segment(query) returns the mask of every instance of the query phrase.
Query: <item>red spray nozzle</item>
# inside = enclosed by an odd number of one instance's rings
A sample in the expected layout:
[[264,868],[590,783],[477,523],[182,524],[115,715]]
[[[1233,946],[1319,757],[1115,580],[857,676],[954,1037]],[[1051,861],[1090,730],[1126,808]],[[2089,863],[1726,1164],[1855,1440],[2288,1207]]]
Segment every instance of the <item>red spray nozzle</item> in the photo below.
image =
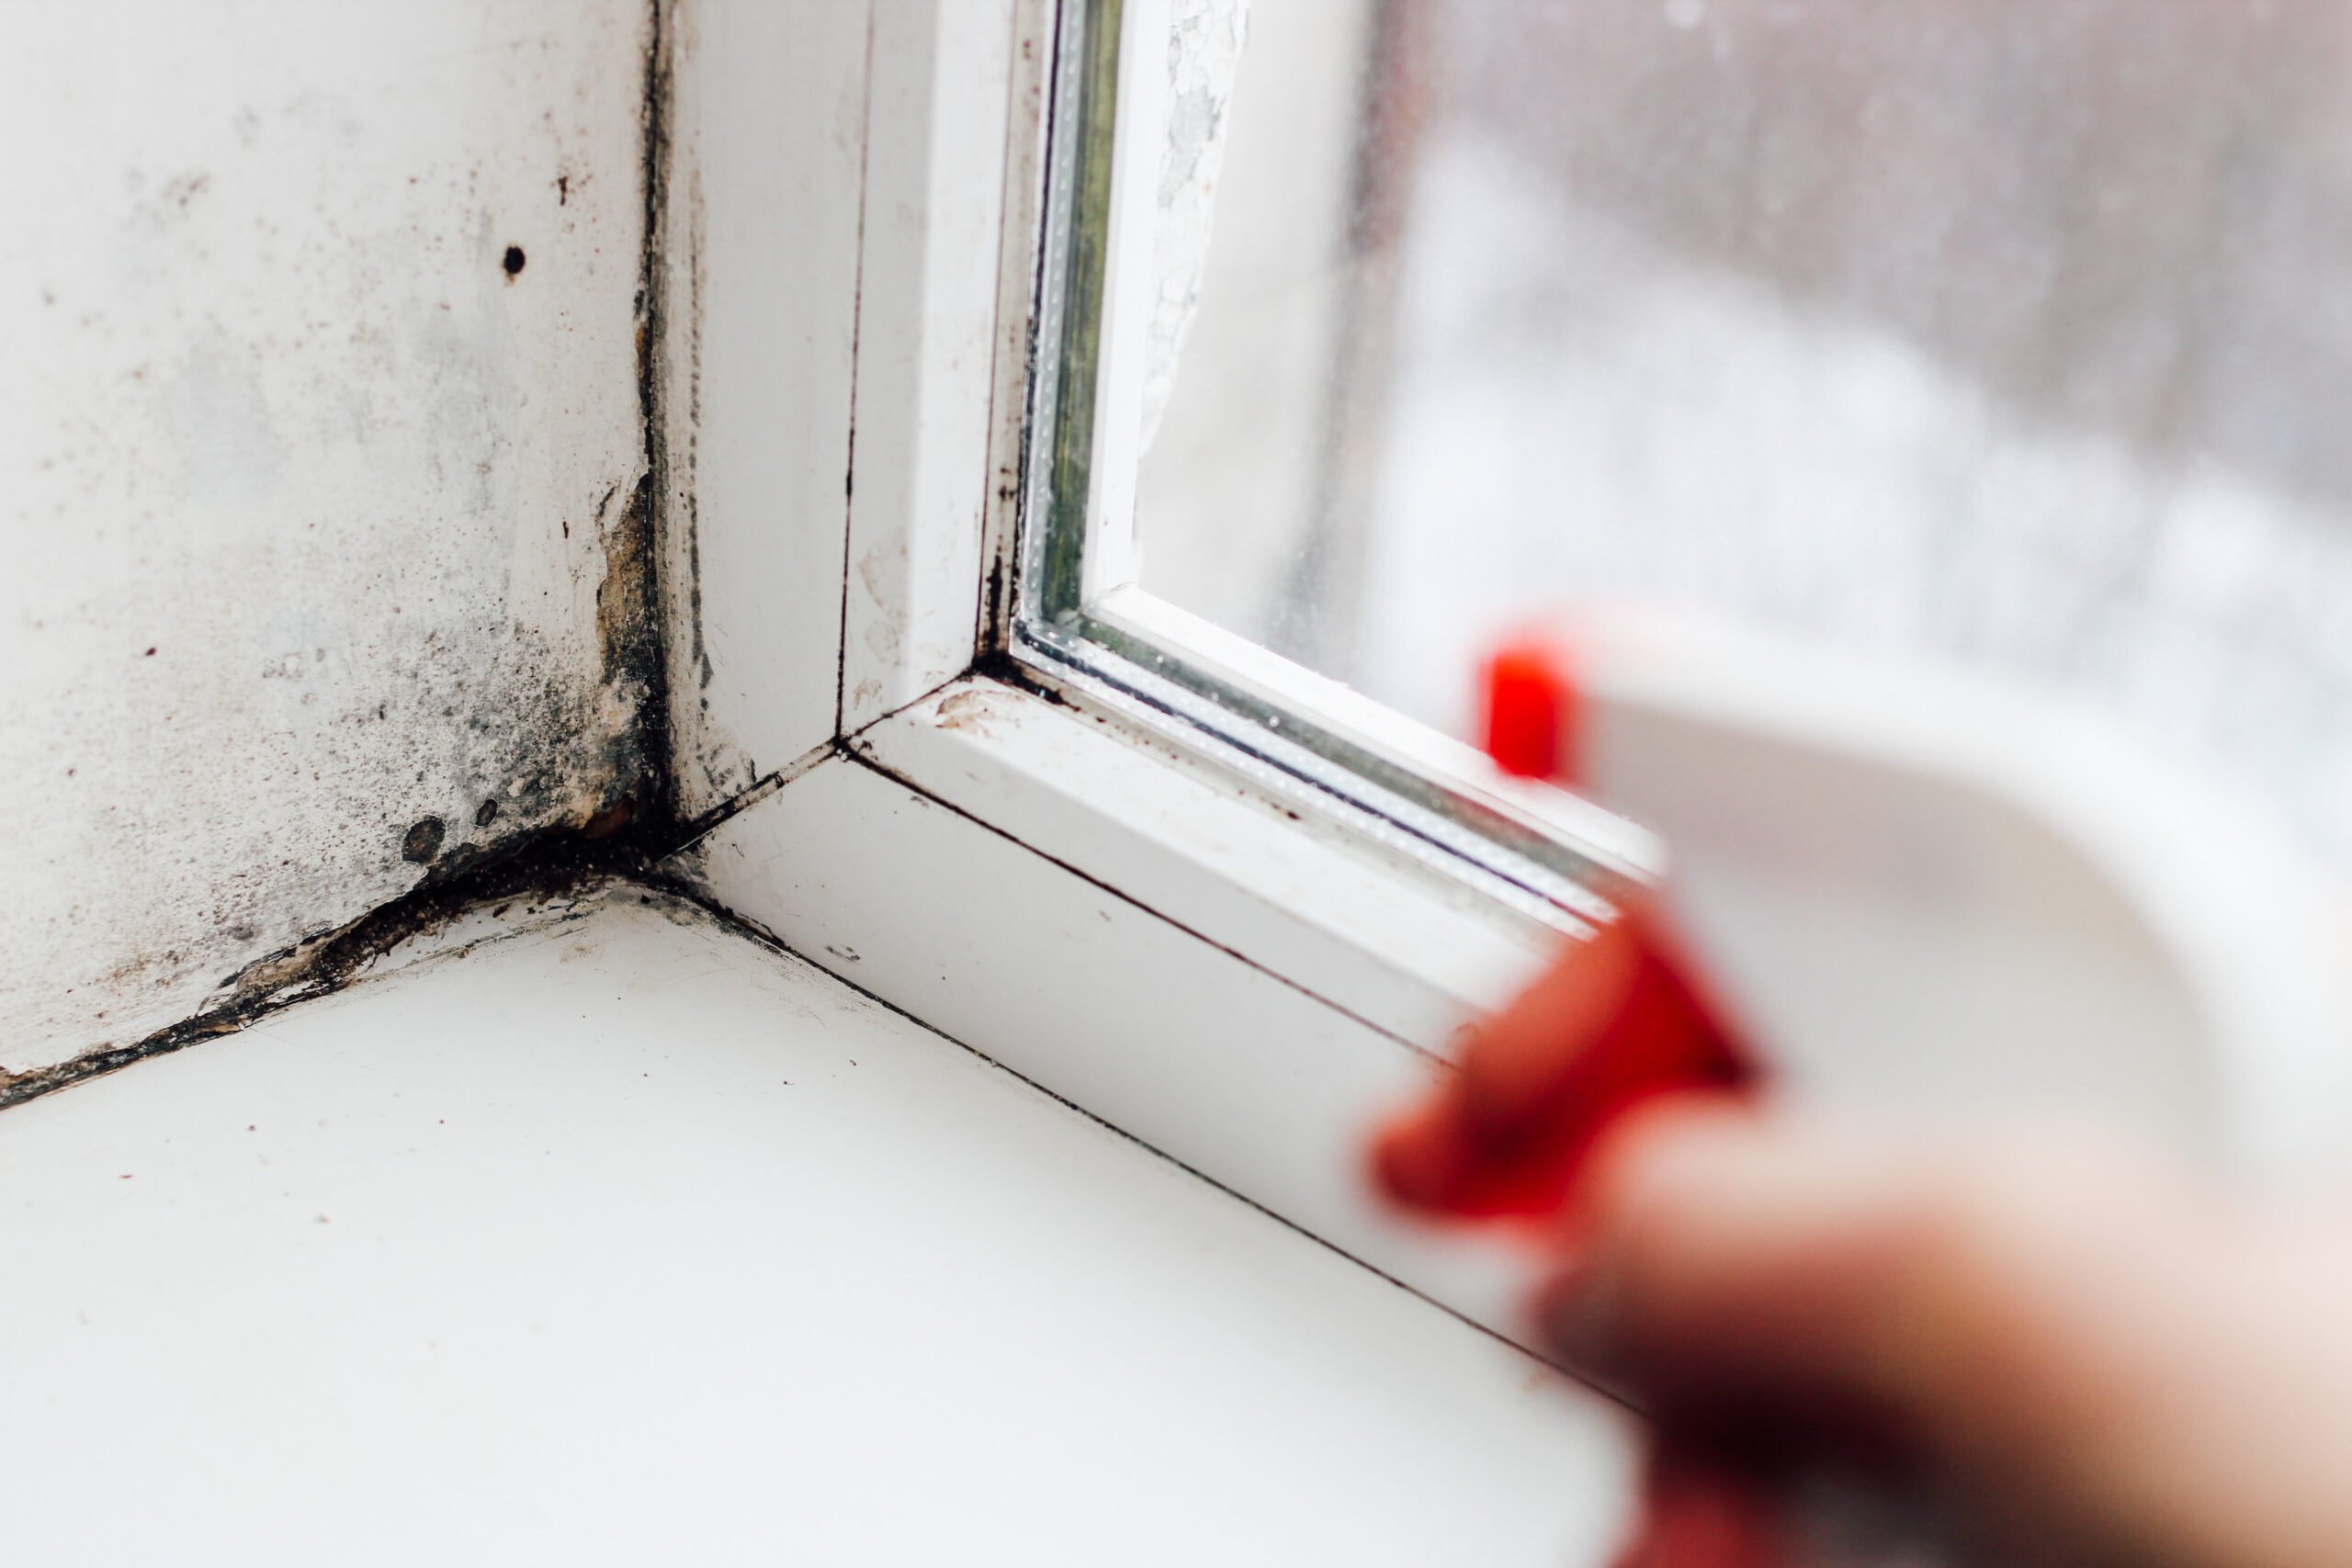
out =
[[1557,643],[1531,636],[1505,645],[1487,660],[1482,671],[1485,750],[1507,773],[1574,782],[1581,776],[1577,753],[1582,705],[1567,656]]

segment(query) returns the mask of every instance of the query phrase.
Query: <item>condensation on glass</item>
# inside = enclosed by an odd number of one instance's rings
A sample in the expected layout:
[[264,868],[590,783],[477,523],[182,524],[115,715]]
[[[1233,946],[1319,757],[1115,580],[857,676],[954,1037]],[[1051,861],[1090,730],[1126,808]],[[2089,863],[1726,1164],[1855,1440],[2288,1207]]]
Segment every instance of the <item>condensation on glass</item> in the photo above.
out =
[[1498,631],[1546,607],[1632,601],[1680,604],[1863,651],[1932,657],[2046,681],[2094,701],[2158,747],[2266,795],[2319,852],[2352,869],[2352,5],[2241,0],[1170,0],[1170,126],[1135,514],[1141,587],[1444,730],[1465,731],[1476,657]]

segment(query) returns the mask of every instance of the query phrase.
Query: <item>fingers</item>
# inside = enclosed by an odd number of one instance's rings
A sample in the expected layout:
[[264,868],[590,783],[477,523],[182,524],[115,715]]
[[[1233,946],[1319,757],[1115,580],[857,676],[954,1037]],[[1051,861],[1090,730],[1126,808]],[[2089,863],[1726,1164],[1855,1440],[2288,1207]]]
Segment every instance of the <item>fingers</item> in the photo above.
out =
[[2314,1562],[2352,1542],[2352,1452],[2343,1436],[2352,1399],[2352,1359],[2322,1314],[2296,1305],[2277,1250],[2152,1167],[2080,1136],[1984,1130],[1951,1137],[1886,1134],[1687,1101],[1661,1100],[1629,1114],[1595,1150],[1574,1201],[1587,1220],[1574,1268],[1541,1303],[1542,1330],[1565,1360],[1654,1415],[1667,1441],[1770,1483],[1823,1465],[1924,1493],[1998,1562]]
[[1653,1449],[1645,1466],[1642,1527],[1613,1563],[1613,1568],[1791,1568],[1782,1527],[1781,1500],[1753,1475],[1711,1462],[1706,1457],[1668,1443]]
[[1576,1264],[1541,1303],[1541,1327],[1563,1359],[1657,1418],[1666,1454],[1690,1461],[1664,1473],[1637,1562],[1700,1568],[1770,1561],[1775,1507],[1826,1470],[1905,1489],[1931,1519],[1956,1519],[1984,1561],[2267,1565],[2352,1560],[2352,1279],[2315,1294],[2290,1248],[2254,1241],[2167,1177],[2082,1135],[1977,1130],[1940,1138],[1899,1127],[1826,1124],[1751,1106],[1756,1071],[1649,916],[1638,907],[1586,943],[1473,1040],[1455,1076],[1378,1140],[1374,1175],[1397,1202],[1437,1216],[1572,1218]]
[[[1574,1201],[1582,1222],[1575,1269],[1549,1291],[1540,1309],[1545,1336],[1571,1366],[1627,1395],[1669,1426],[1718,1446],[1838,1447],[1884,1465],[1908,1461],[1918,1380],[1933,1370],[1912,1365],[1903,1347],[1922,1299],[1938,1296],[1943,1248],[1951,1235],[1921,1173],[1859,1138],[1798,1134],[1784,1122],[1712,1100],[1664,1099],[1626,1116],[1598,1146]],[[1951,1325],[1921,1330],[1939,1344]]]

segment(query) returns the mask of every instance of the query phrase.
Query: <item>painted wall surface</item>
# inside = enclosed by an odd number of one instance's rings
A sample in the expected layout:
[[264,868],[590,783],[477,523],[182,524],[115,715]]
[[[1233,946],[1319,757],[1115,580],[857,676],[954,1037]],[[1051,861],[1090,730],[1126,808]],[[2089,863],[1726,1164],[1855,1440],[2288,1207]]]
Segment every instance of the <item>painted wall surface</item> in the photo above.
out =
[[503,840],[592,815],[639,784],[646,461],[637,342],[649,7],[638,0],[191,0],[13,8],[0,74],[0,1070],[22,1072],[187,1018],[240,968],[360,915]]

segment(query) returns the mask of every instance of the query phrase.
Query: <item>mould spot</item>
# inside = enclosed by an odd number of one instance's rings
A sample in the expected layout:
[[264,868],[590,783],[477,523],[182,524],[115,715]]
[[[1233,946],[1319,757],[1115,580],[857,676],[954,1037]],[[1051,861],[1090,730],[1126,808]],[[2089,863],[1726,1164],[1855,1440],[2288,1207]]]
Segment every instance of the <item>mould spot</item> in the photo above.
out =
[[524,251],[518,246],[510,246],[504,252],[503,265],[504,272],[511,277],[517,276],[524,270],[526,260]]
[[477,827],[487,827],[492,822],[498,814],[499,805],[496,798],[484,798],[474,815],[474,821]]
[[435,860],[440,851],[446,833],[445,824],[438,818],[429,817],[419,821],[409,829],[403,840],[402,858],[411,863],[426,864]]
[[633,819],[635,804],[632,796],[625,795],[589,817],[582,829],[582,836],[592,840],[609,837],[617,832]]
[[949,697],[941,703],[937,710],[939,727],[944,729],[959,730],[967,729],[984,735],[989,734],[985,722],[991,716],[987,697],[978,690],[967,690]]

